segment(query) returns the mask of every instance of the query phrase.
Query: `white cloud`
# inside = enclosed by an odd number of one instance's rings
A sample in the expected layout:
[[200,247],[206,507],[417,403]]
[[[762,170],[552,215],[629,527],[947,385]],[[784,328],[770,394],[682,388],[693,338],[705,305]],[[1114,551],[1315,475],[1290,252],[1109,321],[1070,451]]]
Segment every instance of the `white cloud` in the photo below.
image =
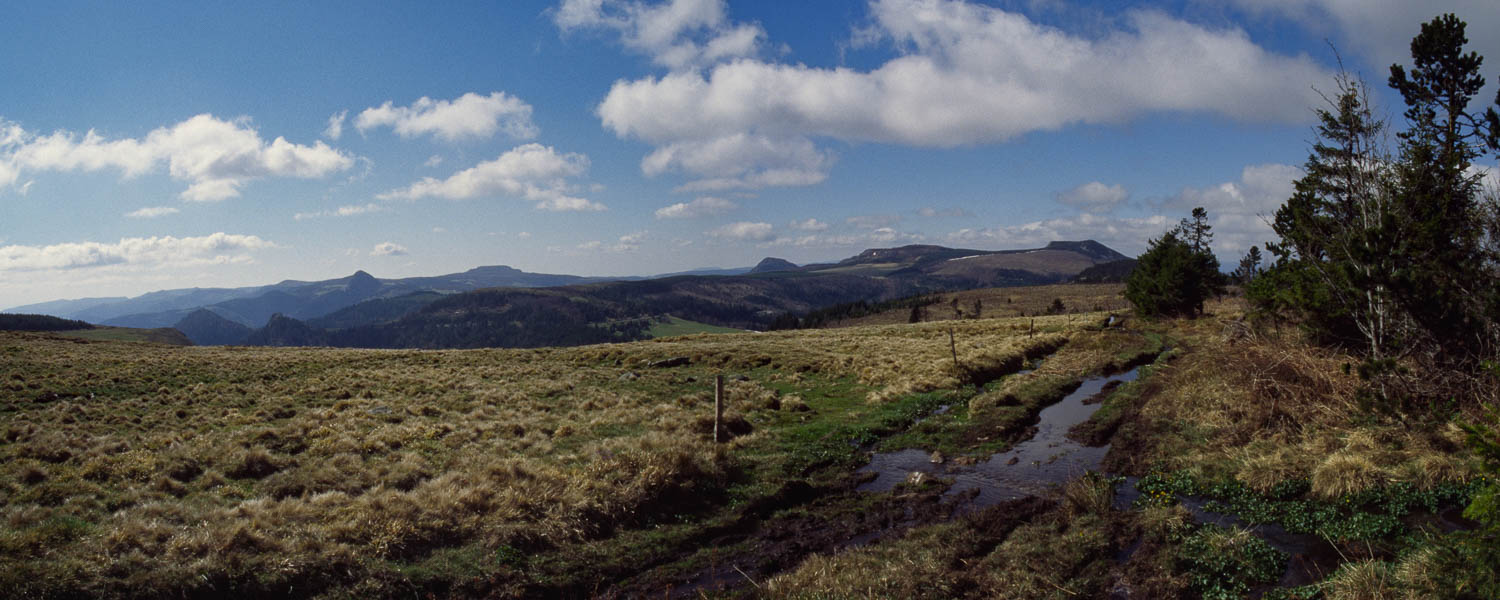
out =
[[659,219],[682,219],[699,218],[727,213],[738,208],[738,205],[731,201],[721,198],[709,196],[703,196],[695,199],[690,202],[673,204],[656,210],[654,215]]
[[1304,175],[1299,167],[1281,164],[1249,165],[1243,169],[1239,180],[1205,188],[1186,188],[1177,194],[1160,201],[1161,210],[1180,219],[1188,216],[1193,208],[1201,206],[1207,210],[1214,235],[1212,245],[1221,261],[1236,260],[1247,251],[1250,245],[1261,245],[1276,238],[1269,225],[1274,219],[1274,213],[1294,192],[1294,181]]
[[968,210],[958,207],[952,207],[943,209],[939,209],[934,207],[922,207],[916,212],[920,216],[929,218],[938,217],[971,217],[975,215]]
[[724,240],[763,242],[770,241],[775,238],[774,229],[771,224],[762,222],[736,222],[708,231],[708,236]]
[[995,249],[1015,249],[1041,246],[1051,241],[1094,239],[1129,256],[1145,250],[1147,240],[1159,237],[1189,215],[1192,208],[1202,206],[1207,210],[1214,237],[1211,243],[1223,265],[1245,253],[1250,245],[1260,245],[1275,238],[1268,224],[1274,217],[1274,213],[1293,191],[1293,181],[1303,174],[1297,167],[1278,164],[1245,166],[1238,180],[1203,188],[1185,188],[1176,194],[1149,202],[1157,214],[1141,217],[1125,217],[1099,214],[1083,211],[1071,216],[1016,225],[987,228],[965,228],[948,234],[944,239],[947,244]]
[[1113,211],[1127,200],[1129,196],[1128,191],[1121,184],[1107,185],[1094,181],[1079,186],[1067,191],[1057,194],[1056,199],[1061,204],[1088,212],[1097,213],[1108,213]]
[[423,166],[430,168],[438,166],[445,160],[441,155],[431,155],[423,164]]
[[616,81],[597,110],[604,127],[622,138],[641,139],[656,147],[641,163],[647,175],[676,171],[700,178],[683,188],[688,191],[753,188],[769,185],[807,185],[823,181],[833,159],[813,143],[820,138],[941,148],[1004,142],[1031,132],[1055,130],[1074,125],[1120,123],[1161,111],[1208,113],[1245,121],[1305,122],[1318,99],[1311,86],[1331,81],[1330,73],[1308,57],[1277,55],[1255,44],[1243,30],[1206,27],[1150,11],[1130,12],[1123,26],[1089,38],[1034,22],[1021,14],[961,0],[876,0],[870,4],[873,36],[891,43],[898,56],[871,70],[823,68],[740,59],[702,71],[686,70],[630,81]]
[[530,239],[533,235],[527,231],[522,231],[517,234],[517,238],[522,239]]
[[[1235,4],[1252,12],[1285,17],[1298,21],[1313,32],[1327,36],[1334,32],[1339,46],[1355,50],[1375,72],[1369,76],[1378,83],[1385,80],[1388,66],[1394,63],[1410,65],[1410,40],[1419,33],[1422,24],[1443,13],[1454,13],[1467,23],[1466,33],[1471,42],[1465,48],[1477,52],[1491,61],[1500,60],[1500,37],[1490,33],[1500,30],[1500,14],[1492,0],[1428,0],[1421,2],[1370,2],[1359,0],[1235,0]],[[1494,98],[1494,87],[1492,83],[1479,97],[1482,101]]]
[[389,210],[389,207],[374,203],[368,203],[363,205],[347,205],[338,207],[337,209],[307,213],[297,213],[293,216],[295,220],[303,220],[322,217],[345,217],[384,211]]
[[409,106],[394,106],[390,100],[378,107],[367,108],[355,118],[354,125],[362,132],[377,127],[390,126],[403,138],[429,134],[447,141],[489,138],[499,131],[514,139],[529,139],[538,136],[538,128],[531,122],[532,107],[519,99],[501,92],[494,92],[485,97],[471,92],[451,101],[422,97]]
[[563,0],[553,14],[555,24],[564,31],[585,28],[612,30],[621,36],[621,43],[629,49],[649,55],[656,64],[675,69],[692,68],[740,57],[754,56],[758,52],[766,33],[758,24],[731,24],[727,17],[725,0],[670,0],[653,4],[624,0]]
[[201,114],[172,126],[155,129],[142,139],[108,139],[92,130],[81,136],[63,130],[44,136],[32,135],[13,125],[0,131],[0,185],[12,184],[20,172],[119,170],[124,177],[139,176],[165,163],[172,178],[190,183],[180,197],[190,201],[217,201],[238,196],[240,187],[252,180],[265,177],[317,178],[349,168],[354,159],[320,141],[310,146],[291,143],[279,136],[267,144],[246,118],[225,121],[208,114]]
[[901,245],[926,241],[926,236],[915,233],[903,232],[890,227],[879,227],[868,231],[849,234],[822,234],[818,233],[789,237],[779,237],[768,243],[774,246],[790,246],[802,248],[850,248],[865,249],[876,246],[888,246]]
[[642,159],[642,172],[651,177],[667,172],[682,172],[701,178],[682,187],[679,191],[714,191],[782,186],[799,186],[816,184],[824,180],[834,161],[832,154],[818,149],[810,140],[797,137],[776,138],[760,135],[738,133],[710,139],[678,141],[662,145]]
[[0,247],[0,271],[31,271],[64,270],[113,266],[160,267],[176,267],[209,264],[241,263],[250,261],[249,251],[278,247],[274,244],[253,235],[228,234],[220,232],[206,236],[181,238],[169,236],[138,238],[122,238],[118,243],[81,242],[39,246],[12,245]]
[[859,215],[846,218],[846,223],[857,228],[866,229],[876,229],[896,224],[902,220],[901,216],[888,214],[880,214],[878,215]]
[[343,126],[348,114],[348,110],[342,110],[329,117],[327,126],[323,132],[323,136],[333,140],[337,140],[342,136],[343,130]]
[[599,241],[591,241],[580,244],[576,248],[585,251],[600,251],[608,253],[624,253],[637,251],[647,236],[647,232],[641,231],[619,237],[617,243],[609,244]]
[[802,231],[810,231],[814,232],[827,230],[829,225],[814,218],[809,218],[802,221],[793,221],[788,226],[792,229]]
[[377,196],[382,199],[417,199],[429,197],[460,199],[497,195],[517,196],[536,202],[536,209],[558,211],[590,211],[605,210],[604,205],[571,195],[575,187],[568,179],[580,176],[589,168],[589,160],[585,155],[574,153],[559,153],[550,147],[532,143],[514,148],[495,159],[458,172],[443,180],[427,177],[403,189],[390,191]]
[[370,253],[370,256],[402,256],[408,254],[408,249],[401,245],[391,242],[382,242],[374,246]]
[[154,218],[178,213],[181,211],[174,207],[144,207],[126,214],[125,216],[129,218]]

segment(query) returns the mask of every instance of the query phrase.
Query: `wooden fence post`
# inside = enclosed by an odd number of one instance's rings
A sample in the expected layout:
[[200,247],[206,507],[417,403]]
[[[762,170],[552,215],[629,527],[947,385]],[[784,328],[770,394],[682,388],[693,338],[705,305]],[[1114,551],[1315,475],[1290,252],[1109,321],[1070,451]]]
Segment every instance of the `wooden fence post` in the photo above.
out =
[[954,334],[954,330],[952,326],[949,327],[950,347],[955,368],[955,372],[959,372],[960,368],[958,357],[956,351],[956,344]]
[[715,408],[714,431],[714,438],[716,443],[721,443],[725,441],[724,436],[725,432],[723,426],[723,413],[724,379],[722,374],[715,376]]

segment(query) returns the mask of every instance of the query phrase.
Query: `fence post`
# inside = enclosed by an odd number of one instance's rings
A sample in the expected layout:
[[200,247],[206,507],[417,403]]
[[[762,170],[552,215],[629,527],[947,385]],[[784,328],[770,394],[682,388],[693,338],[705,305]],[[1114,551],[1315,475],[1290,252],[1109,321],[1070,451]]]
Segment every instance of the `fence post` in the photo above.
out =
[[724,379],[722,374],[715,376],[715,408],[714,431],[714,438],[716,443],[722,443],[724,440],[723,413]]

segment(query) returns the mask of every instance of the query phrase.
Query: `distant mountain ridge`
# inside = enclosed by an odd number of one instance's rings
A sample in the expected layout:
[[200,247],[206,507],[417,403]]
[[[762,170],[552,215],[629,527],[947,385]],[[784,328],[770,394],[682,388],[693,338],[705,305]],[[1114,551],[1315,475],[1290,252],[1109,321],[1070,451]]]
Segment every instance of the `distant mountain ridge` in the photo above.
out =
[[485,266],[454,274],[396,279],[378,279],[361,270],[347,277],[320,281],[285,280],[273,285],[236,288],[190,288],[158,291],[131,298],[92,298],[53,301],[6,309],[6,313],[38,313],[108,325],[149,328],[172,326],[200,308],[208,308],[223,318],[250,327],[263,326],[272,314],[280,313],[298,319],[316,318],[369,299],[398,297],[421,291],[456,293],[492,287],[544,287],[613,280],[613,278],[531,273],[504,266]]
[[921,245],[869,249],[839,262],[802,265],[769,256],[751,269],[706,269],[655,278],[611,278],[529,273],[506,266],[487,266],[442,276],[380,279],[361,270],[342,278],[319,281],[286,280],[273,285],[241,288],[192,288],[154,292],[134,298],[55,301],[10,310],[35,312],[45,306],[56,316],[134,328],[176,327],[198,344],[331,345],[389,347],[465,347],[591,343],[645,336],[651,322],[671,317],[736,329],[762,329],[778,317],[844,302],[885,300],[929,292],[1065,282],[1092,267],[1126,258],[1094,240],[1053,242],[1042,248],[992,251]]
[[684,275],[654,279],[602,282],[542,288],[494,288],[456,294],[426,293],[367,301],[304,323],[282,313],[246,340],[251,344],[414,348],[524,347],[583,344],[642,339],[649,335],[649,324],[669,317],[736,329],[763,329],[787,314],[801,314],[830,305],[859,301],[882,301],[919,294],[982,287],[1061,283],[1119,254],[1096,242],[1060,242],[1044,248],[994,252],[919,245],[867,250],[839,263],[798,266],[782,259],[768,258],[744,275]]

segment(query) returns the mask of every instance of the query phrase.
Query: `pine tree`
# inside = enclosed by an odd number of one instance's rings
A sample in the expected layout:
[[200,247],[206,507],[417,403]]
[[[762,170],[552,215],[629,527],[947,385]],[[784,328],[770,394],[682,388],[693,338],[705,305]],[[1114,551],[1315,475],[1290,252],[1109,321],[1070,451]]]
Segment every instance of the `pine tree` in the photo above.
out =
[[1426,336],[1435,355],[1448,361],[1471,359],[1495,341],[1484,317],[1484,304],[1495,296],[1483,249],[1484,219],[1478,202],[1479,178],[1469,170],[1474,160],[1490,150],[1500,149],[1500,115],[1491,107],[1481,114],[1467,112],[1470,101],[1484,86],[1484,78],[1479,72],[1484,60],[1475,52],[1464,52],[1466,24],[1450,13],[1427,22],[1411,43],[1412,69],[1392,64],[1389,84],[1403,96],[1409,129],[1401,134],[1401,155],[1397,171],[1395,210],[1401,233],[1395,253],[1400,259],[1395,270],[1394,292]]
[[1241,285],[1249,285],[1260,272],[1260,268],[1263,258],[1259,247],[1252,245],[1246,255],[1241,259],[1238,267],[1232,274],[1234,279]]
[[1139,315],[1149,317],[1197,316],[1203,313],[1203,306],[1207,299],[1223,291],[1223,282],[1218,261],[1206,246],[1200,251],[1179,237],[1175,229],[1155,240],[1151,240],[1149,249],[1139,257],[1135,268],[1126,280],[1125,296],[1133,305]]
[[1317,138],[1292,195],[1276,213],[1272,227],[1281,241],[1266,245],[1278,262],[1250,287],[1250,297],[1262,307],[1295,316],[1314,337],[1324,343],[1359,347],[1376,361],[1395,350],[1407,329],[1400,318],[1391,292],[1397,239],[1392,193],[1392,176],[1382,142],[1385,123],[1373,116],[1365,83],[1343,72],[1336,80],[1338,94],[1326,100],[1330,107],[1318,110]]
[[1209,246],[1212,239],[1211,227],[1207,221],[1207,211],[1202,207],[1195,207],[1191,213],[1191,218],[1183,218],[1175,230],[1177,237],[1190,245],[1191,249],[1195,252],[1204,252]]

